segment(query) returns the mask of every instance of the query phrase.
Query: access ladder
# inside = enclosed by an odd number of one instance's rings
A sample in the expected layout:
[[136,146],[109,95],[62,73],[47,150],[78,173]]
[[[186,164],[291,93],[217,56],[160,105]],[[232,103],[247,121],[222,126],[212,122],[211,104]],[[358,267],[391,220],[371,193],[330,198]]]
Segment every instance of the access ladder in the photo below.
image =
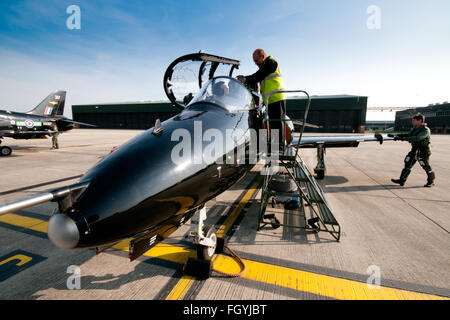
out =
[[[285,169],[273,174],[269,172],[273,163],[266,164],[266,173],[262,189],[261,199],[258,222],[258,231],[269,223],[273,226],[282,226],[305,229],[311,229],[316,232],[324,231],[330,233],[338,242],[340,239],[341,228],[333,214],[320,186],[310,172],[304,162],[298,154],[296,159],[293,147],[288,147],[285,152],[280,158],[278,163],[279,167]],[[272,198],[278,196],[290,197],[299,199],[299,209],[304,220],[304,226],[284,224],[274,220],[273,215],[266,215],[266,208]],[[270,182],[278,175],[283,174],[283,171],[287,173],[291,180],[295,182],[296,190],[292,192],[277,191],[270,187]],[[307,220],[305,208],[310,208],[310,214],[311,218]]]
[[[265,105],[268,105],[268,97],[273,94],[281,92],[300,92],[305,94],[308,99],[300,134],[298,146],[288,146],[283,148],[277,160],[266,163],[264,168],[265,174],[262,189],[260,206],[258,218],[258,231],[269,223],[274,227],[282,226],[305,229],[311,229],[316,232],[325,231],[329,233],[338,241],[340,240],[341,229],[339,224],[333,214],[325,197],[322,189],[308,169],[298,152],[305,126],[310,104],[310,99],[309,94],[305,91],[299,90],[293,91],[277,90],[268,94],[265,98]],[[266,209],[270,199],[279,196],[295,198],[299,199],[299,209],[304,220],[304,226],[296,225],[282,224],[276,220],[274,214],[266,214]],[[276,190],[270,187],[270,182],[276,177],[287,173],[289,179],[294,182],[296,187],[294,191],[287,192]],[[305,207],[309,207],[311,216],[307,221]],[[273,121],[286,121],[284,120],[270,120],[266,114],[266,122]],[[283,137],[282,141],[285,141],[285,130],[282,130]],[[283,170],[276,170],[274,166],[278,166]]]

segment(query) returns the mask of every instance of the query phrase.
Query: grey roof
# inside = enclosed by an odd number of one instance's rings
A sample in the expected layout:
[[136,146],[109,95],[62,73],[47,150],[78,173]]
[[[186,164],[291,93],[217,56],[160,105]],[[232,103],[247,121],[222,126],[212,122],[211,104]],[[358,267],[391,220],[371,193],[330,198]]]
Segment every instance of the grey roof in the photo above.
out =
[[[342,94],[340,95],[310,95],[311,99],[339,99],[358,98],[367,98],[367,96],[350,95]],[[289,99],[306,99],[306,96],[302,95],[304,96],[293,96],[287,98]]]
[[168,100],[157,100],[153,101],[147,100],[149,101],[144,101],[140,100],[142,101],[137,101],[117,102],[109,102],[83,104],[75,104],[78,106],[90,106],[94,105],[98,106],[115,105],[127,105],[148,104],[158,104],[165,103],[170,104],[172,103]]
[[[75,105],[79,106],[83,106],[88,105],[90,106],[95,105],[99,106],[104,105],[129,105],[134,104],[132,105],[143,104],[157,104],[166,103],[170,104],[171,102],[168,100],[163,100],[153,101],[147,100],[149,101],[139,101],[117,102],[113,102],[106,103],[104,102],[100,103],[78,104]],[[367,98],[367,96],[363,96],[351,95],[341,94],[343,95],[310,95],[311,99],[332,99],[353,98]],[[306,99],[306,96],[289,96],[291,97],[287,97],[287,99]]]

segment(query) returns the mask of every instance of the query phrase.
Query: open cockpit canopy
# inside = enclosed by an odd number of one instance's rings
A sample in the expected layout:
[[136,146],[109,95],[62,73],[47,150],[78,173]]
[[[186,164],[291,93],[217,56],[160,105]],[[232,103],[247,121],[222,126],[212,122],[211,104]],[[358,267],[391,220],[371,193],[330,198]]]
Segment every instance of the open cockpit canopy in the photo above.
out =
[[239,68],[240,62],[236,60],[208,54],[204,53],[195,53],[180,57],[170,64],[165,73],[163,81],[164,90],[170,101],[178,108],[184,109],[199,92],[206,82],[217,76],[232,76],[234,70]]

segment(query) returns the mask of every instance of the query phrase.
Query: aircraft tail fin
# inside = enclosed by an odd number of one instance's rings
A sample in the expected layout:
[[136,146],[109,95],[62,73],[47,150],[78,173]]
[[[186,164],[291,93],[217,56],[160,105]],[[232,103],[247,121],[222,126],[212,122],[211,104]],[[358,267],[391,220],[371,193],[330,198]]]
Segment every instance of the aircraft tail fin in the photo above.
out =
[[66,95],[66,91],[59,90],[50,94],[40,103],[33,109],[26,114],[38,115],[43,116],[50,116],[63,115],[64,111],[65,101]]

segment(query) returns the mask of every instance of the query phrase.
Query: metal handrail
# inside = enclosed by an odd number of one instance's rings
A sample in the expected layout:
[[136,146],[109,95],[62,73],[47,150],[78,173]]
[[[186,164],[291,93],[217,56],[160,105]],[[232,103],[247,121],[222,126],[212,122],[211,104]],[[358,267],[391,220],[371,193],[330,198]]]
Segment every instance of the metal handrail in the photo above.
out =
[[[306,91],[302,90],[275,90],[270,92],[265,96],[264,103],[267,109],[266,114],[266,123],[269,124],[268,109],[268,101],[270,96],[277,93],[304,93],[307,97],[307,104],[304,115],[303,124],[301,128],[298,146],[299,145],[301,144],[301,140],[304,132],[304,128],[307,122],[306,121],[308,114],[310,106],[311,99],[309,94]],[[282,130],[282,137],[283,145],[285,142],[285,130]],[[272,119],[272,121],[286,121],[283,119]],[[296,148],[295,159],[297,159],[298,151],[299,148]],[[287,110],[287,105],[286,108]],[[284,147],[283,150],[284,152]]]

